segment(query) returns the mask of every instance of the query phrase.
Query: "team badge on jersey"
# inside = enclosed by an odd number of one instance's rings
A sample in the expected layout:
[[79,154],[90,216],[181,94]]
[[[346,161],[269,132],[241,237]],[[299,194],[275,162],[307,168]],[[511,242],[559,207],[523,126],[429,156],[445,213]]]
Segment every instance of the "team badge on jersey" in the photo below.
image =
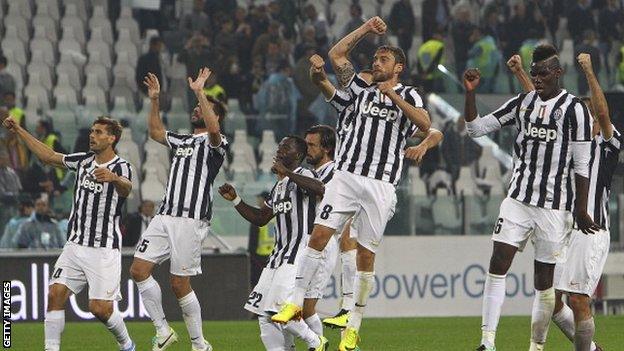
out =
[[558,120],[563,116],[563,112],[561,108],[559,108],[553,112],[553,119],[557,121]]

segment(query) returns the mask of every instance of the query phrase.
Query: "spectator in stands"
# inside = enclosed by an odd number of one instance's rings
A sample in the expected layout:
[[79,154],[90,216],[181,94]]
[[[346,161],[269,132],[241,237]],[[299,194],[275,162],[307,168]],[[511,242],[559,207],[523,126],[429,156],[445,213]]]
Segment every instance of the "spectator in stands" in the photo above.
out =
[[39,249],[61,248],[67,240],[66,236],[60,232],[57,225],[57,221],[53,217],[49,205],[48,200],[44,198],[40,198],[35,201],[35,211],[34,215],[22,224],[17,231],[15,240],[18,248]]
[[296,2],[291,0],[273,0],[269,5],[269,9],[271,9],[272,3],[277,4],[279,11],[277,15],[271,18],[278,21],[282,24],[284,31],[283,35],[287,39],[292,40],[296,38],[295,25],[297,21],[297,15],[300,11]]
[[365,22],[362,15],[362,8],[360,4],[353,2],[350,6],[350,14],[351,18],[345,25],[342,36],[344,37],[353,31],[358,28]]
[[122,247],[135,247],[139,239],[148,226],[155,213],[155,205],[153,201],[145,200],[141,202],[137,213],[128,214],[125,218],[125,224],[124,226],[125,230],[122,239]]
[[[577,45],[576,44],[574,57],[578,57],[579,54],[584,53],[590,53],[593,70],[597,77],[600,73],[601,67],[601,57],[600,50],[598,47],[596,33],[592,30],[586,30],[583,34],[583,41]],[[578,91],[579,95],[585,95],[589,92],[589,87],[583,70],[577,61],[575,66],[578,73],[577,77]]]
[[578,0],[576,5],[572,7],[568,14],[568,23],[567,21],[568,30],[574,42],[575,46],[583,41],[583,33],[587,30],[597,30],[591,8],[591,4],[589,0]]
[[266,54],[263,56],[264,62],[263,66],[265,74],[269,75],[278,71],[281,62],[288,60],[288,55],[281,49],[279,41],[269,41]]
[[296,62],[294,69],[294,82],[301,95],[301,99],[298,99],[296,129],[298,131],[302,131],[306,130],[317,122],[314,115],[309,110],[310,105],[315,101],[320,92],[316,85],[310,83],[310,79],[309,75],[310,65],[309,58],[317,52],[315,46],[309,46],[302,57]]
[[[222,62],[228,61],[230,57],[236,56],[238,50],[237,49],[238,45],[237,41],[237,37],[234,31],[234,22],[232,18],[222,19],[219,32],[215,37],[215,45],[220,49],[218,49],[224,56],[221,61]],[[223,69],[222,67],[216,68],[217,73],[222,73]]]
[[297,101],[300,95],[291,77],[292,70],[287,60],[284,60],[279,63],[277,70],[269,75],[268,79],[263,83],[255,98],[256,106],[260,113],[260,120],[257,126],[256,135],[260,135],[263,129],[275,129],[276,138],[280,139],[284,136],[293,133],[295,129]]
[[278,44],[278,46],[280,45],[282,40],[280,32],[280,26],[279,22],[275,21],[271,21],[268,26],[267,30],[258,36],[255,41],[252,51],[252,58],[267,56],[269,44],[273,42]]
[[17,248],[16,235],[21,224],[25,222],[32,216],[34,209],[33,201],[27,198],[23,198],[19,204],[18,211],[17,215],[10,219],[10,220],[5,226],[3,235],[0,240],[0,248]]
[[500,15],[497,6],[487,6],[484,11],[484,15],[483,26],[485,34],[490,35],[496,42],[500,48],[500,41],[504,31],[503,25],[500,20]]
[[481,73],[480,93],[494,93],[496,84],[497,76],[500,68],[501,54],[498,49],[495,40],[489,35],[484,35],[484,31],[480,27],[475,27],[472,31],[470,38],[472,46],[468,54],[469,57],[467,67],[472,68],[478,68]]
[[211,33],[211,21],[209,16],[203,11],[204,7],[204,0],[193,0],[193,8],[192,12],[185,15],[180,19],[179,29],[182,33],[185,39],[190,38],[194,34],[198,32],[208,37]]
[[[36,134],[39,140],[56,152],[65,154],[67,153],[61,143],[60,135],[55,131],[51,119],[40,119],[36,127]],[[66,172],[60,168],[55,168],[55,174],[59,182],[63,179]]]
[[[265,267],[272,252],[275,240],[273,228],[275,225],[275,220],[271,220],[266,226],[258,227],[252,224],[249,229],[248,246],[250,269],[250,286],[253,287],[258,281],[264,267]],[[269,192],[263,192],[257,196],[257,205],[261,206],[265,201],[269,199]]]
[[4,148],[0,148],[0,228],[5,223],[17,212],[18,196],[22,188],[22,187],[18,174],[10,166],[10,160],[8,154]]
[[328,47],[329,41],[329,34],[330,30],[327,22],[324,17],[317,12],[316,8],[313,4],[309,3],[304,7],[303,13],[305,17],[303,25],[312,25],[315,29],[316,40],[317,46],[321,52],[326,52]]
[[450,21],[450,8],[448,0],[424,0],[422,4],[422,10],[421,14],[422,18],[422,43],[427,42],[433,36],[436,29],[442,28],[442,31],[445,32]]
[[160,53],[163,47],[163,40],[159,37],[155,36],[150,39],[149,50],[148,52],[140,56],[137,63],[135,74],[135,79],[137,86],[143,94],[147,94],[147,90],[143,83],[144,78],[148,72],[152,72],[158,77],[159,81],[162,81],[163,75]]
[[421,86],[425,92],[444,92],[444,84],[442,72],[438,68],[439,64],[445,65],[445,49],[443,28],[439,28],[433,35],[433,36],[419,47],[416,68],[416,77],[417,85]]
[[607,0],[607,5],[601,10],[600,10],[598,19],[599,45],[604,64],[610,84],[612,81],[612,68],[609,58],[614,42],[620,42],[622,39],[622,24],[624,20],[624,14],[623,10],[617,7],[617,0]]
[[0,96],[4,96],[5,93],[10,92],[16,92],[16,86],[15,79],[6,71],[6,67],[8,63],[7,59],[4,55],[0,55]]
[[414,13],[410,0],[399,0],[392,6],[387,24],[390,30],[397,38],[399,47],[404,51],[406,58],[406,62],[409,66],[409,52],[412,46],[412,43],[416,28]]
[[250,25],[252,29],[252,33],[254,34],[255,42],[260,35],[266,33],[271,22],[275,22],[270,19],[268,15],[266,10],[266,6],[262,5],[252,5],[249,9],[250,14],[249,19]]
[[474,26],[470,21],[470,12],[468,7],[462,6],[454,7],[453,20],[451,27],[451,34],[454,45],[454,56],[457,79],[462,79],[464,70],[465,71],[468,58],[468,52],[471,46],[469,39]]
[[[204,12],[210,16],[211,23],[216,24],[220,19],[227,18],[231,18],[234,14],[237,7],[237,0],[206,0],[204,7]],[[193,73],[196,75],[198,71]]]
[[294,59],[296,63],[304,56],[306,52],[310,48],[314,48],[316,51],[315,29],[311,26],[306,26],[302,31],[301,35],[302,41],[298,43],[295,47],[294,54]]

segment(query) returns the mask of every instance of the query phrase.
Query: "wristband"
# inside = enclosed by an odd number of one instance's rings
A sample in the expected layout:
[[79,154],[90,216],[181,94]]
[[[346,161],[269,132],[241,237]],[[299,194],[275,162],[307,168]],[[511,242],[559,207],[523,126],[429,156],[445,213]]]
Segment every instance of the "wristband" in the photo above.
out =
[[236,206],[243,200],[240,198],[241,197],[237,195],[235,199],[233,200],[232,201],[234,205],[235,206]]

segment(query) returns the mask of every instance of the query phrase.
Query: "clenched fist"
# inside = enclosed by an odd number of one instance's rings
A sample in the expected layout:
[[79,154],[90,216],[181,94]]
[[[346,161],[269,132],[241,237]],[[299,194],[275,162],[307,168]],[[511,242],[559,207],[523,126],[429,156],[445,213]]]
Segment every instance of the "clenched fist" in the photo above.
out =
[[463,85],[467,92],[471,92],[475,90],[478,86],[480,82],[480,72],[478,69],[474,68],[469,68],[471,69],[466,70],[463,77]]
[[236,199],[237,195],[236,191],[234,187],[228,183],[226,183],[221,186],[218,190],[221,196],[225,199],[229,201],[234,201],[232,200]]
[[383,20],[378,16],[375,16],[368,20],[365,24],[366,28],[367,26],[368,31],[378,35],[384,35],[387,29],[387,26]]
[[586,53],[581,53],[577,56],[577,60],[579,64],[584,71],[588,71],[592,69],[592,65],[591,58],[590,54]]
[[507,65],[511,71],[511,72],[515,73],[521,70],[522,70],[522,61],[520,55],[515,54],[517,55],[513,55],[507,62]]

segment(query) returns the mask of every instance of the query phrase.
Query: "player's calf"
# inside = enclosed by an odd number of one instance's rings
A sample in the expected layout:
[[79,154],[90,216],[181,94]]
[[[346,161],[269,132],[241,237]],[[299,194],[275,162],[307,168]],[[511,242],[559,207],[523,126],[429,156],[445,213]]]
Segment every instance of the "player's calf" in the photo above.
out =
[[174,293],[178,299],[185,297],[193,291],[190,282],[190,277],[186,276],[180,276],[171,274],[170,281],[171,287]]
[[105,323],[110,317],[113,312],[113,305],[112,301],[98,300],[89,300],[89,309],[92,314],[102,322]]

